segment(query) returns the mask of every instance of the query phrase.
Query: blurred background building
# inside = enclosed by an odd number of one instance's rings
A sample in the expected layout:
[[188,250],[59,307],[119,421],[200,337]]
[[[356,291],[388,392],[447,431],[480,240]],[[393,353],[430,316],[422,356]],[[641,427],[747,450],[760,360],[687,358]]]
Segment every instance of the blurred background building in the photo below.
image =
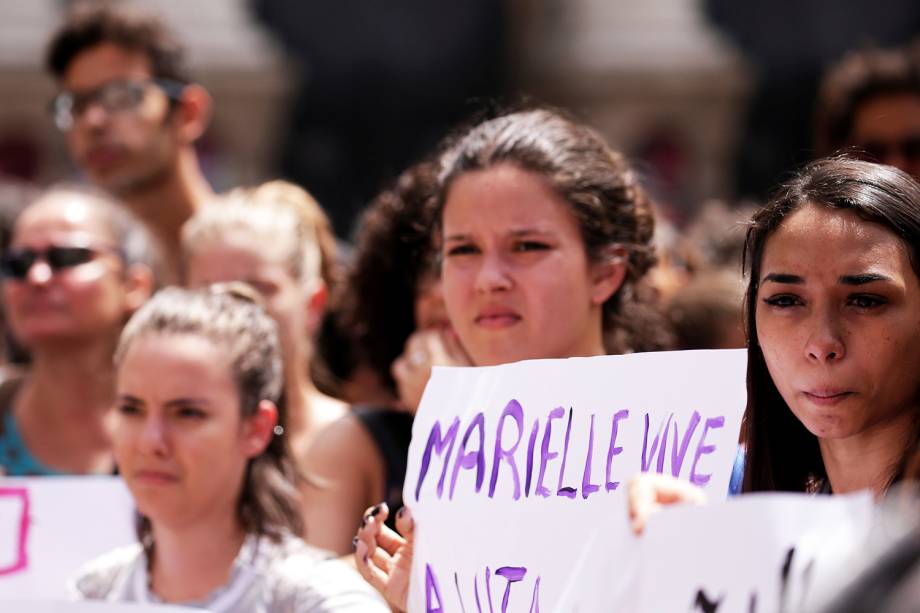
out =
[[[601,130],[614,147],[624,150],[640,168],[663,211],[679,226],[707,199],[759,198],[785,172],[811,155],[811,117],[819,75],[849,49],[903,44],[920,34],[920,3],[915,0],[789,0],[737,2],[730,0],[387,0],[140,0],[171,23],[189,49],[192,70],[215,98],[215,119],[200,148],[208,177],[218,190],[282,175],[304,185],[327,207],[340,235],[347,238],[357,211],[404,167],[430,150],[456,123],[528,99],[564,107]],[[71,2],[63,0],[0,0],[0,173],[38,183],[74,177],[60,135],[55,132],[46,111],[55,87],[43,68],[44,46]]]

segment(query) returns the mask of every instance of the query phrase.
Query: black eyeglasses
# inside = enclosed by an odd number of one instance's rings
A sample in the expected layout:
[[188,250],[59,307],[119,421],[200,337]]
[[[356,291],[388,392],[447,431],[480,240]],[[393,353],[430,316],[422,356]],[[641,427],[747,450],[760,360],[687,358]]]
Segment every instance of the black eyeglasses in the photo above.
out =
[[170,101],[177,102],[186,86],[181,83],[166,79],[156,79],[152,80],[117,80],[111,81],[91,91],[81,92],[61,91],[51,102],[50,109],[55,125],[62,131],[70,130],[78,118],[93,104],[99,104],[106,112],[129,111],[136,110],[143,100],[151,85],[156,86],[166,94]]
[[918,135],[891,142],[875,141],[870,141],[855,144],[856,152],[859,157],[865,161],[880,162],[884,162],[897,155],[909,160],[920,160],[920,135]]
[[26,278],[35,262],[41,260],[47,263],[53,272],[82,265],[93,260],[99,250],[90,247],[72,246],[51,246],[41,250],[28,248],[8,250],[0,262],[0,268],[4,277],[21,280]]

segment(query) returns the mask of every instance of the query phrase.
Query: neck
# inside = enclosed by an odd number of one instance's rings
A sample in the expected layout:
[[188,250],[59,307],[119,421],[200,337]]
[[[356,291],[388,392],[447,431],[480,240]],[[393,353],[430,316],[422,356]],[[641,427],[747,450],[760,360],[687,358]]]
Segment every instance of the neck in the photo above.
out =
[[56,469],[74,473],[109,472],[113,466],[110,451],[110,443],[105,425],[106,414],[114,403],[114,370],[112,363],[114,341],[92,345],[82,345],[77,343],[47,352],[36,350],[29,374],[15,403],[17,425],[26,444],[39,460]]
[[302,359],[292,358],[284,362],[285,394],[287,404],[286,425],[290,439],[297,439],[311,429],[315,420],[311,414],[312,406],[311,398],[318,393],[309,376],[309,363]]
[[916,439],[918,425],[915,411],[906,411],[896,418],[879,424],[857,435],[843,439],[819,439],[820,450],[833,494],[839,494],[869,489],[878,497],[885,492],[895,471],[911,442]]
[[114,397],[114,368],[112,361],[115,345],[114,339],[108,339],[104,342],[59,345],[48,351],[36,350],[30,370],[29,383],[34,401],[43,401],[35,406],[36,412],[45,412],[44,418],[52,419],[63,415],[55,409],[69,407],[73,409],[63,414],[76,413],[75,419],[82,419],[99,409],[109,408]]
[[232,567],[246,536],[236,517],[235,512],[231,511],[218,518],[210,518],[205,522],[195,522],[189,525],[171,527],[154,524],[153,533],[155,547],[150,572],[150,589],[166,602],[187,602],[204,600],[209,594],[229,581]]
[[214,192],[201,171],[194,148],[190,146],[180,151],[174,171],[166,175],[163,180],[142,190],[122,195],[124,200],[135,214],[141,219],[161,243],[170,265],[177,271],[181,226],[202,207],[206,201],[214,197]]

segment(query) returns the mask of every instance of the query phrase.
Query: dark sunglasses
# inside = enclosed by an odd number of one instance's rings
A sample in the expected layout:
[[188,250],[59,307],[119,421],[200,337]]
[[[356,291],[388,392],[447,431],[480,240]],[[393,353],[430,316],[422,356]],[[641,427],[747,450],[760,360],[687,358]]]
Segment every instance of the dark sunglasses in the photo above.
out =
[[902,157],[911,161],[920,159],[920,135],[908,137],[894,142],[870,141],[855,144],[856,152],[860,158],[866,161],[879,162],[884,162],[899,154]]
[[153,80],[117,80],[111,81],[95,89],[85,92],[61,91],[51,102],[50,109],[55,125],[62,131],[69,131],[77,119],[93,104],[98,104],[107,112],[132,111],[138,108],[151,86],[161,89],[172,103],[179,100],[185,87],[182,83],[166,79],[155,79]]
[[41,250],[35,250],[30,248],[16,249],[10,249],[0,261],[0,268],[4,277],[22,280],[26,278],[36,261],[41,260],[47,263],[50,269],[54,272],[88,263],[94,259],[98,251],[92,248],[75,246],[51,246]]

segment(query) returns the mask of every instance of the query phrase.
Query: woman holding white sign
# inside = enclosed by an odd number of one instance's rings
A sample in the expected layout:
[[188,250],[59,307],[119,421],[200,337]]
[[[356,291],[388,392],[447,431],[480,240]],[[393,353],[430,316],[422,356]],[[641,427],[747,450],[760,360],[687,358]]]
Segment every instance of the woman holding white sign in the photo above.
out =
[[[547,110],[514,113],[484,122],[460,137],[443,155],[435,218],[440,231],[442,284],[447,312],[454,330],[475,365],[493,365],[527,359],[589,356],[664,348],[670,340],[642,278],[656,261],[651,243],[654,221],[647,196],[621,155],[610,150],[595,132]],[[396,523],[404,538],[382,525],[390,510],[383,504],[369,510],[355,540],[357,569],[397,608],[405,609],[412,550],[412,522],[406,509],[400,511]]]
[[345,611],[387,611],[386,607],[350,568],[298,539],[302,525],[296,482],[298,478],[288,447],[278,403],[282,388],[281,352],[274,321],[254,301],[255,294],[249,288],[215,286],[197,291],[169,288],[157,294],[128,322],[116,354],[118,398],[112,433],[117,463],[139,511],[138,544],[111,552],[89,564],[73,585],[80,598],[107,601],[188,604],[220,612]]
[[[746,256],[750,277],[746,298],[746,323],[748,343],[748,403],[741,437],[745,451],[742,492],[784,491],[832,494],[869,489],[878,497],[903,478],[909,457],[920,448],[920,234],[920,184],[893,167],[840,158],[815,161],[796,174],[753,219],[747,238]],[[634,481],[630,489],[630,510],[636,530],[641,530],[649,514],[661,504],[702,499],[702,492],[683,482],[648,474]]]

